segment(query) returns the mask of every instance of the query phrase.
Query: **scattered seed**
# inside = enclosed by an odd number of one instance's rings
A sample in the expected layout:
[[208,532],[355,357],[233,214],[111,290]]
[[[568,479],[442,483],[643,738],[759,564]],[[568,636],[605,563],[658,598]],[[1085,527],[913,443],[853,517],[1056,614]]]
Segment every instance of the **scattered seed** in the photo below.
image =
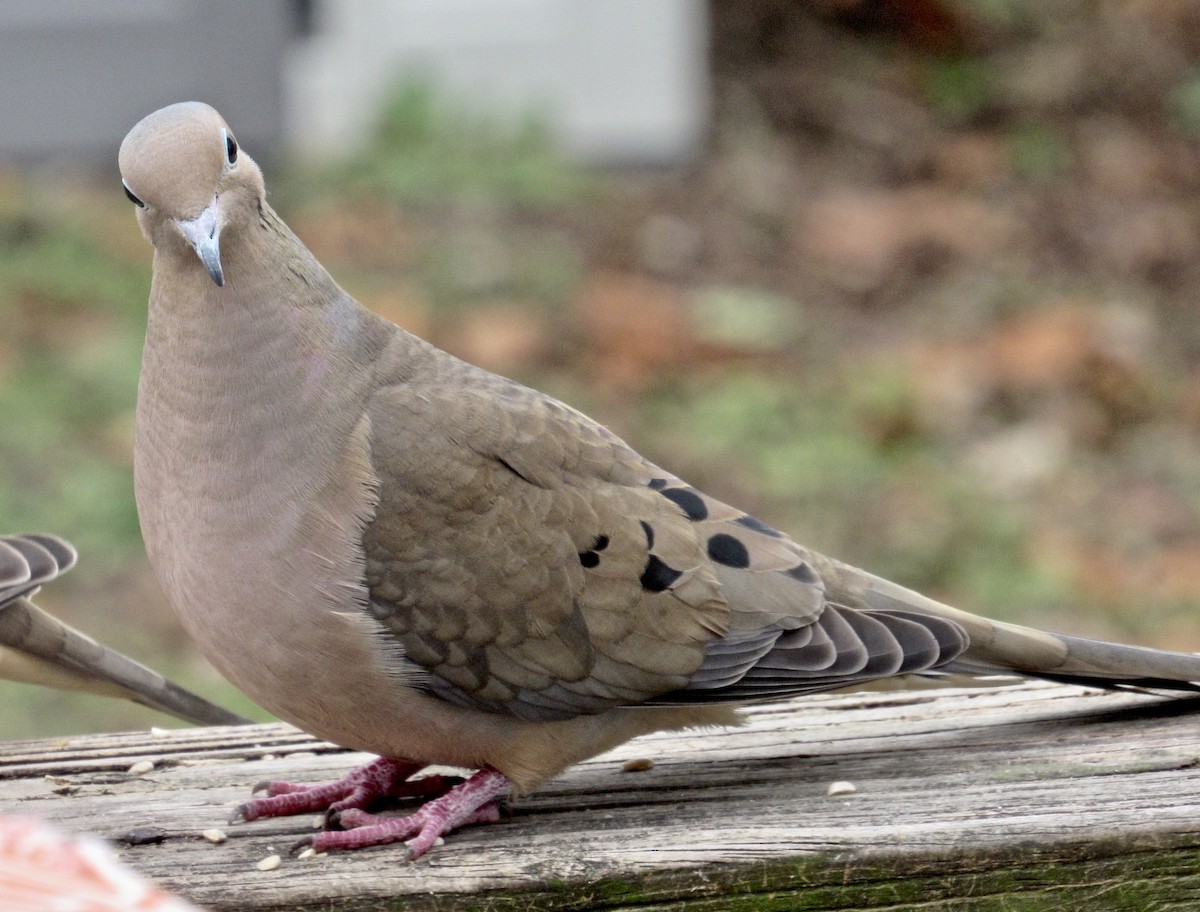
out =
[[298,858],[302,860],[311,858],[316,856],[316,851],[310,846],[299,853]]
[[273,854],[259,861],[256,865],[257,870],[265,872],[274,870],[280,867],[282,863],[281,855]]
[[207,840],[214,844],[220,844],[227,840],[227,834],[219,829],[213,828],[204,830],[201,835]]
[[[443,837],[439,836],[440,837],[436,837],[432,845],[434,847],[442,846],[446,843]],[[410,845],[416,840],[416,836],[413,839],[405,840],[405,845]]]
[[149,760],[142,760],[136,762],[129,767],[127,772],[132,775],[142,775],[152,771],[155,767],[154,762]]
[[316,757],[316,753],[312,751],[296,751],[286,755],[288,759],[307,758],[311,758]]
[[637,758],[626,761],[622,766],[622,772],[639,772],[651,769],[654,765],[654,761],[649,758]]
[[157,737],[162,737],[170,734],[171,730],[155,726],[150,727],[150,734]]
[[326,817],[323,813],[314,817],[311,824],[313,829],[323,829],[326,823]]
[[268,761],[277,759],[277,755],[273,753],[266,753],[260,756],[260,760]]
[[833,797],[856,793],[857,789],[855,785],[848,781],[836,781],[829,784],[826,791],[826,796]]

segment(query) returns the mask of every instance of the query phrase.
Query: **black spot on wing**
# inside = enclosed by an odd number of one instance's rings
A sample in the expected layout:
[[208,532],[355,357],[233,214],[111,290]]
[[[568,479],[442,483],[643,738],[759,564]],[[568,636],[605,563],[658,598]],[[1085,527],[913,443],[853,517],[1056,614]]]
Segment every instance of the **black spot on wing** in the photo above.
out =
[[776,530],[757,518],[749,515],[744,515],[734,520],[735,523],[760,533],[773,537],[779,538],[783,537],[783,533]]
[[749,553],[744,544],[733,536],[725,533],[717,533],[709,538],[707,544],[707,551],[710,558],[716,562],[727,566],[740,569],[749,567],[750,563]]
[[598,566],[600,562],[600,557],[598,552],[602,551],[608,547],[610,540],[608,535],[600,534],[595,537],[589,549],[577,553],[582,566],[589,569]]
[[648,486],[653,490],[660,491],[668,485],[668,480],[661,478],[655,478],[648,481]]
[[651,592],[660,592],[666,590],[681,576],[683,572],[674,569],[663,562],[656,556],[651,554],[648,559],[646,566],[640,578],[640,582],[643,588]]
[[646,521],[643,520],[639,522],[641,525],[647,540],[647,548],[652,550],[655,540],[655,536],[652,526]]
[[659,492],[665,497],[680,506],[691,520],[696,521],[705,520],[708,516],[708,510],[702,498],[695,492],[686,488],[669,488]]
[[819,577],[810,565],[806,562],[802,562],[793,567],[781,572],[794,579],[803,583],[811,584],[819,582]]

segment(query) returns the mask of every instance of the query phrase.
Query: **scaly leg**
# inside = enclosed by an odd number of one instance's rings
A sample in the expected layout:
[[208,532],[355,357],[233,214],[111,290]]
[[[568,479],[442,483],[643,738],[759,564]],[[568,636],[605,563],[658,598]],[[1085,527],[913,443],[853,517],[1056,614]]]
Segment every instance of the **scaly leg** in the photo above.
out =
[[[412,838],[408,854],[412,860],[427,852],[439,837],[465,825],[497,821],[500,811],[494,799],[509,785],[508,779],[495,770],[483,769],[467,780],[435,774],[414,780],[409,778],[423,767],[422,763],[380,757],[334,782],[309,786],[280,781],[258,783],[254,791],[267,791],[267,797],[253,799],[239,806],[231,816],[231,821],[256,819],[325,810],[327,826],[340,825],[347,831],[325,831],[300,841],[292,851],[311,845],[316,851],[360,848]],[[380,798],[413,797],[430,799],[414,814],[404,817],[381,816],[368,813],[365,809]]]
[[333,850],[345,850],[409,840],[408,858],[413,861],[429,850],[439,837],[465,825],[498,821],[500,814],[495,798],[509,786],[509,780],[496,770],[483,769],[453,787],[443,795],[427,802],[413,814],[405,817],[378,816],[353,807],[340,813],[340,825],[349,828],[343,831],[324,831],[305,838],[292,848],[293,853],[309,845],[318,852]]

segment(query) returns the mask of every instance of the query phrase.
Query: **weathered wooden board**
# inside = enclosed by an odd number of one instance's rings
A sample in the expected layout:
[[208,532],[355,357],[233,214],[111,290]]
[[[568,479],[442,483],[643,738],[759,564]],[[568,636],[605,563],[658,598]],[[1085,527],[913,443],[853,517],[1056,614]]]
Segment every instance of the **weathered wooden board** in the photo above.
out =
[[[115,842],[142,828],[160,828],[161,842],[123,847],[119,855],[134,868],[198,903],[221,910],[548,909],[964,910],[1087,909],[1200,909],[1200,698],[1166,700],[1137,694],[1102,694],[1059,685],[1033,684],[1010,688],[831,695],[751,710],[742,729],[648,737],[576,768],[510,807],[507,823],[461,831],[417,863],[407,864],[397,846],[302,860],[287,859],[287,847],[311,830],[311,816],[226,826],[228,812],[262,779],[324,780],[341,774],[366,756],[346,753],[281,725],[104,735],[0,745],[0,806],[5,813],[36,814],[72,831],[93,831]],[[827,785],[836,780],[854,782],[856,793],[827,798]],[[279,869],[261,873],[254,864],[274,852],[286,856]],[[229,841],[214,846],[199,835],[212,826],[226,829]],[[648,771],[623,772],[622,762],[643,756],[655,762]],[[156,764],[147,775],[129,774],[130,765],[143,758]]]

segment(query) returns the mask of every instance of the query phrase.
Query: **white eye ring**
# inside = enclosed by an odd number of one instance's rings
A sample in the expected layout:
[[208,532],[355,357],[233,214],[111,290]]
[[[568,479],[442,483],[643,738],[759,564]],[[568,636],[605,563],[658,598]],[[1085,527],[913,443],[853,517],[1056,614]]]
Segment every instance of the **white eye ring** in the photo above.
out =
[[225,169],[228,170],[236,166],[239,151],[237,142],[227,129],[222,128],[222,139],[224,148],[225,160]]

